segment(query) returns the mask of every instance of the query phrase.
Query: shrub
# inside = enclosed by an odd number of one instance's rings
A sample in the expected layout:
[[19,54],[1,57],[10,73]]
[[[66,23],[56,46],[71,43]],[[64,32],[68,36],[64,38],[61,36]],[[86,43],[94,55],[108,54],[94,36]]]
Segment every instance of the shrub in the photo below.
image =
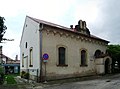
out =
[[22,71],[21,74],[21,78],[23,78],[26,72],[24,71]]
[[4,69],[1,65],[0,68],[0,74],[4,74]]
[[24,76],[25,79],[29,79],[29,73],[25,73]]
[[0,84],[3,84],[4,80],[4,69],[1,65],[0,67]]
[[24,71],[22,71],[21,74],[21,78],[29,79],[29,73],[28,73]]

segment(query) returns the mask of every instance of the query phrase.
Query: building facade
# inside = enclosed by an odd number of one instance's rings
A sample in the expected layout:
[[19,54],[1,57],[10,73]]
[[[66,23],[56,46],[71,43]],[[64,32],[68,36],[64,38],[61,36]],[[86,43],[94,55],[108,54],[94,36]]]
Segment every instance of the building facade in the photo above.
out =
[[18,60],[18,55],[16,55],[15,60],[14,60],[7,56],[2,53],[2,46],[0,46],[0,58],[1,62],[0,63],[0,67],[1,65],[4,69],[5,74],[11,74],[20,73],[20,60]]
[[[38,79],[42,80],[44,77],[48,80],[65,78],[74,77],[86,76],[90,75],[101,74],[110,73],[111,71],[111,65],[112,61],[110,57],[108,56],[106,52],[107,46],[109,42],[105,40],[92,35],[91,35],[89,30],[86,25],[86,22],[81,20],[78,23],[75,27],[74,29],[72,25],[69,28],[55,24],[41,20],[26,16],[20,43],[20,58],[21,62],[20,66],[22,71],[20,72],[25,71],[29,72],[30,76],[30,78],[35,80]],[[43,61],[43,55],[47,53],[49,57],[47,61]]]

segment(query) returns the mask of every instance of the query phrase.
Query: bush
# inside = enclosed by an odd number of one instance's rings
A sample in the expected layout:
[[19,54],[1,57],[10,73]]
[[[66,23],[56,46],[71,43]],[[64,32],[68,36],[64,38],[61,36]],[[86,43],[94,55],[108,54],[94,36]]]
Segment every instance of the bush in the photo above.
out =
[[22,71],[21,74],[21,78],[23,78],[26,72],[24,71]]
[[25,73],[24,76],[25,79],[29,79],[29,73]]
[[4,69],[1,65],[0,67],[0,84],[3,84],[4,80]]
[[4,69],[1,65],[0,68],[0,74],[4,74]]
[[22,71],[21,74],[21,78],[29,79],[29,73],[28,73],[24,71]]

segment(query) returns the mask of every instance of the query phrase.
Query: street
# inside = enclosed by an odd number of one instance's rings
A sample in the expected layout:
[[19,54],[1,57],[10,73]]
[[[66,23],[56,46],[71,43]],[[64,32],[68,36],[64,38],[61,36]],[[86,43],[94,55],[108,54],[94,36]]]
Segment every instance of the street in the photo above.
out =
[[114,79],[116,80],[93,80],[78,82],[70,83],[68,84],[64,84],[56,86],[48,87],[42,89],[120,89],[120,80],[118,79]]
[[120,74],[115,74],[117,75],[111,75],[96,77],[92,78],[94,77],[88,77],[88,79],[83,80],[85,79],[83,79],[79,81],[74,81],[74,82],[71,80],[65,80],[65,82],[59,80],[51,83],[52,82],[45,83],[47,84],[41,83],[25,83],[21,81],[23,80],[18,78],[18,80],[16,79],[18,82],[17,86],[15,85],[4,85],[2,86],[1,84],[0,89],[120,89]]
[[67,83],[59,85],[43,88],[44,89],[120,89],[120,75],[116,75],[114,76],[110,76],[112,77],[98,79],[92,80],[83,81],[70,83]]

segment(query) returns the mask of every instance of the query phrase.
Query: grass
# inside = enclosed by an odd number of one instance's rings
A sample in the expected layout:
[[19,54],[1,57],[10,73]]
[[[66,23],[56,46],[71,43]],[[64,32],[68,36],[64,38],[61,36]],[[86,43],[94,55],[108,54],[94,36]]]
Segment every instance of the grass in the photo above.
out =
[[15,77],[19,75],[17,74],[7,74],[9,75],[5,75],[5,81],[7,81],[7,84],[17,84],[17,83],[14,78]]

